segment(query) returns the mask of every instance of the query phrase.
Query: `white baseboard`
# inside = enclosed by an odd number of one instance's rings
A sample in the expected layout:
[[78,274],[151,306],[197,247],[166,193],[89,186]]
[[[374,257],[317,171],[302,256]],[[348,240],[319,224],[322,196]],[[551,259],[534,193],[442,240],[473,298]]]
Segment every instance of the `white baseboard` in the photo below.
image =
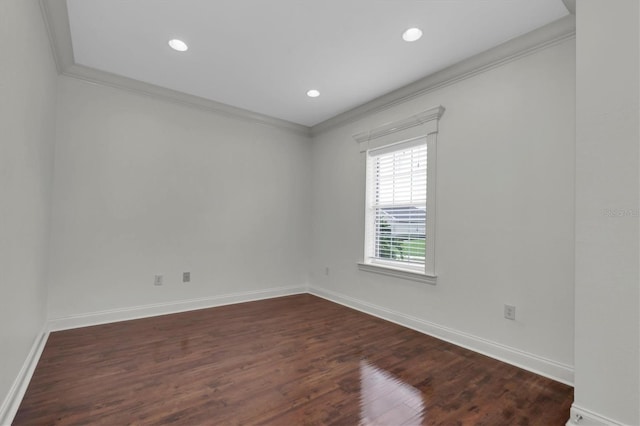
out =
[[307,286],[297,286],[293,287],[282,287],[260,290],[235,293],[211,297],[186,300],[103,311],[59,318],[50,319],[43,330],[36,339],[18,375],[5,399],[0,407],[0,426],[9,426],[14,418],[45,346],[50,332],[142,318],[207,308],[298,294],[307,293]]
[[[475,336],[388,309],[328,290],[315,287],[295,286],[243,292],[203,298],[117,309],[51,319],[36,340],[20,372],[0,409],[0,425],[5,426],[10,424],[17,411],[47,340],[49,332],[175,313],[304,293],[309,293],[380,318],[384,319],[525,369],[569,385],[573,385],[573,367]],[[619,424],[574,405],[567,426],[617,425]]]
[[12,422],[18,410],[20,404],[29,384],[46,343],[49,333],[45,327],[37,336],[25,361],[6,397],[0,407],[0,425],[5,426],[9,426]]
[[331,291],[311,286],[309,289],[309,293],[363,312],[395,323],[403,326],[471,350],[566,384],[573,386],[574,374],[573,367],[560,363],[514,348],[469,334],[433,323]]
[[296,286],[294,287],[282,287],[228,294],[210,297],[162,303],[115,309],[50,319],[48,325],[50,331],[57,331],[116,322],[143,318],[202,309],[225,305],[299,294],[307,292],[307,286]]
[[623,426],[621,424],[577,405],[574,403],[571,408],[570,420],[566,423],[566,426]]

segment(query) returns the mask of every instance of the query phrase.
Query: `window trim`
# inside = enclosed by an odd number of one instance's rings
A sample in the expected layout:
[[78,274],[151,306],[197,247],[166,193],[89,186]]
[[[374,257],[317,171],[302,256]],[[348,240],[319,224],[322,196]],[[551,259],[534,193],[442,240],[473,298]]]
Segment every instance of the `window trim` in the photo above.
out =
[[[359,270],[433,284],[437,282],[436,265],[436,236],[437,172],[437,137],[439,120],[445,110],[442,106],[437,106],[402,119],[394,121],[352,136],[360,146],[360,152],[365,154],[366,158],[365,164],[369,161],[369,152],[416,139],[426,139],[428,156],[427,157],[427,212],[425,224],[426,235],[432,235],[427,240],[424,271],[409,267],[400,267],[382,262],[369,261],[366,251],[366,228],[363,255],[363,260],[357,263]],[[365,229],[367,221],[366,217],[368,208],[365,201],[364,211],[365,215]],[[365,179],[367,175],[365,170]]]
[[425,283],[434,285],[437,284],[437,276],[402,268],[395,268],[391,266],[378,264],[379,263],[370,263],[358,262],[358,269],[362,271],[374,273]]

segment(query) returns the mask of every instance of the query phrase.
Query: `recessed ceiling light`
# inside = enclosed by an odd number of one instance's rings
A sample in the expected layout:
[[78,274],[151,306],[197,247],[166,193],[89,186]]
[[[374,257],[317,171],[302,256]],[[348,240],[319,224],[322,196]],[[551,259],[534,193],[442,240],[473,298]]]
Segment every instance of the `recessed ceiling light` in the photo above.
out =
[[321,94],[320,93],[318,90],[312,89],[306,92],[307,96],[313,98],[317,97]]
[[183,52],[189,49],[186,43],[181,40],[177,39],[173,39],[168,42],[168,43],[170,47],[177,51]]
[[412,42],[417,40],[421,38],[423,33],[422,32],[419,28],[408,28],[402,35],[403,40],[404,40],[408,42]]

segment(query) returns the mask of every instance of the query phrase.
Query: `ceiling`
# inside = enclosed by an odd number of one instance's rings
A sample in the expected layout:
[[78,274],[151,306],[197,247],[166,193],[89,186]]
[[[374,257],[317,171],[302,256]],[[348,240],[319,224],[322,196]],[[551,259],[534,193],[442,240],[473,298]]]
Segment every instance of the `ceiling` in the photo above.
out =
[[[310,127],[456,63],[565,16],[569,13],[561,0],[201,0],[67,0],[68,19],[74,63],[267,116]],[[409,27],[420,27],[425,35],[419,40],[408,44],[400,36]],[[186,52],[173,51],[167,44],[173,37],[184,41],[190,46]],[[305,96],[308,89],[318,89],[321,94],[317,99]]]

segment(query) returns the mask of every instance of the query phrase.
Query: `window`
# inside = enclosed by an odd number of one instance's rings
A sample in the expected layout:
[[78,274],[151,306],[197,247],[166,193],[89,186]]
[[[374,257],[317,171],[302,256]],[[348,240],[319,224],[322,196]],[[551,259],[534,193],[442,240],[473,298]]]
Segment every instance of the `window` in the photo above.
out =
[[384,264],[395,267],[424,271],[425,261],[425,241],[427,190],[427,148],[426,137],[415,140],[369,151],[367,157],[367,201],[365,247],[366,262]]
[[439,119],[445,110],[441,107],[437,107],[354,136],[366,156],[366,192],[364,258],[359,265],[360,270],[436,284],[435,267],[436,140]]

